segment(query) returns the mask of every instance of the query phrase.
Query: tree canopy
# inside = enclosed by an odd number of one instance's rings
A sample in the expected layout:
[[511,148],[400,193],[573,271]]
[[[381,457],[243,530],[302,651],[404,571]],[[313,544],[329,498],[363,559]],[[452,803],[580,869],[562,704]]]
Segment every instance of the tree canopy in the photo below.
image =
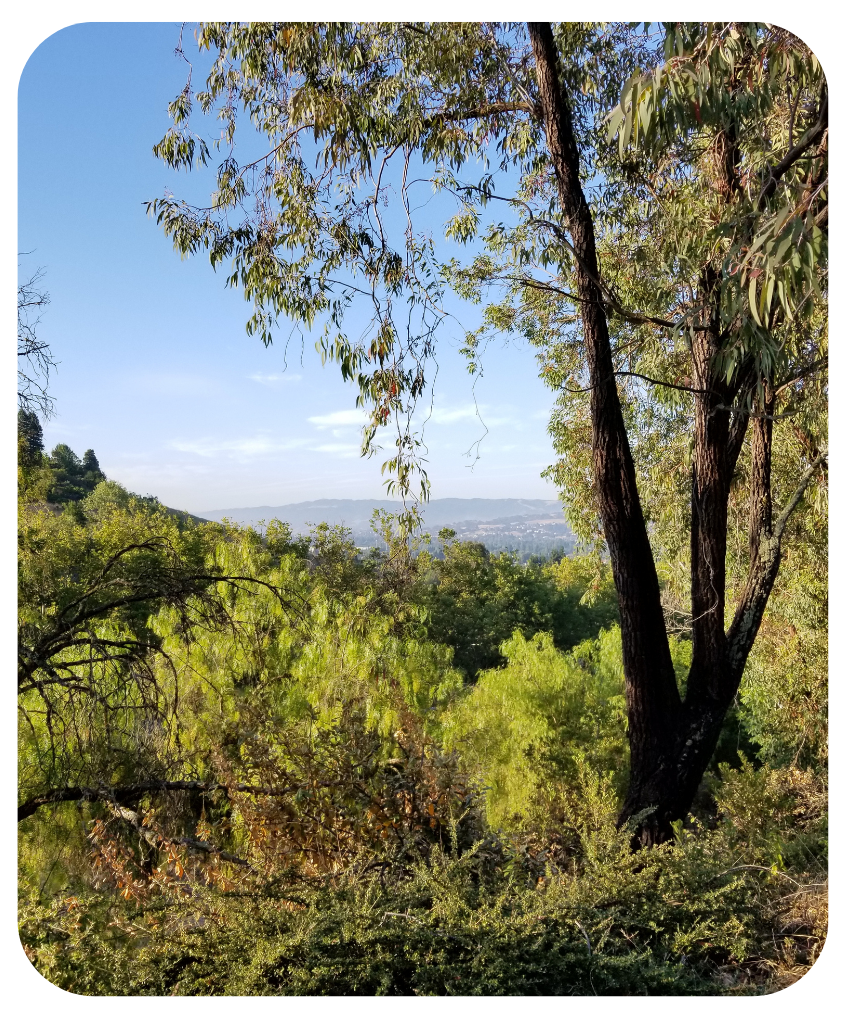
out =
[[[212,159],[190,116],[192,104],[223,119],[217,189],[206,209],[170,196],[149,205],[183,254],[206,249],[255,306],[248,328],[270,342],[282,316],[319,331],[318,346],[354,381],[370,413],[365,452],[396,427],[395,452],[384,469],[405,498],[428,491],[413,407],[430,393],[429,367],[456,296],[479,308],[463,348],[474,373],[496,334],[525,335],[557,400],[550,427],[558,458],[549,471],[585,547],[568,558],[520,560],[441,530],[437,552],[413,511],[371,519],[380,546],[364,554],[346,529],[319,522],[304,536],[280,519],[253,528],[198,520],[104,478],[95,454],[60,445],[46,458],[37,415],[19,413],[19,841],[21,942],[37,970],[70,992],[155,995],[400,994],[764,994],[797,981],[815,961],[826,935],[827,321],[827,91],[820,67],[800,39],[768,24],[201,24],[197,39],[215,58],[203,91],[189,83],[170,109],[176,122],[156,151],[177,168]],[[243,155],[236,125],[246,113],[267,149]]]
[[[552,470],[580,532],[608,546],[620,601],[632,752],[637,762],[624,816],[658,806],[650,837],[663,837],[689,804],[740,680],[780,564],[784,530],[825,466],[826,279],[828,98],[823,71],[802,41],[770,24],[701,23],[631,26],[610,24],[210,23],[199,26],[197,42],[216,56],[203,90],[190,81],[169,108],[175,124],[154,149],[171,167],[189,169],[212,159],[208,145],[191,127],[195,104],[222,121],[216,191],[205,209],[166,195],[147,206],[183,255],[204,250],[254,305],[246,329],[270,343],[278,317],[323,329],[317,347],[359,386],[358,402],[370,410],[362,451],[371,453],[383,428],[396,427],[395,452],[383,468],[405,497],[418,473],[424,498],[429,486],[411,413],[423,393],[448,290],[484,306],[480,327],[467,333],[464,349],[472,373],[490,334],[519,332],[538,346],[544,376],[561,395],[552,428],[562,458]],[[683,699],[673,670],[653,546],[662,540],[688,547],[688,578],[674,584],[695,648]],[[422,185],[456,204],[441,224],[444,238],[467,245],[467,259],[447,258],[431,230],[442,201],[421,212],[417,196]],[[743,488],[750,546],[727,569],[729,514]],[[794,459],[773,487],[774,423],[791,422]],[[266,152],[238,162],[235,131],[242,115],[266,142]],[[363,337],[344,329],[349,307],[364,301],[370,324]]]

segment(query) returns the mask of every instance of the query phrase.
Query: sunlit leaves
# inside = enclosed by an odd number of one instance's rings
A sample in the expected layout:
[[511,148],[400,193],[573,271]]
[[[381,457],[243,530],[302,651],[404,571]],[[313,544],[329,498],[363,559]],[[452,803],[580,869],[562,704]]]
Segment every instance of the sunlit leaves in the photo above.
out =
[[209,157],[208,147],[204,140],[200,139],[186,131],[171,128],[160,142],[155,145],[153,149],[154,155],[165,160],[175,169],[192,169],[197,165],[206,165]]
[[[358,383],[359,402],[371,409],[371,429],[364,434],[364,449],[371,450],[375,429],[397,422],[396,455],[388,461],[389,484],[405,497],[412,476],[426,477],[414,460],[419,448],[409,429],[414,403],[421,394],[434,331],[443,316],[443,281],[430,232],[410,220],[409,188],[413,182],[412,160],[420,160],[445,180],[471,158],[485,160],[496,145],[503,165],[525,158],[539,125],[527,130],[532,109],[524,97],[532,82],[528,68],[519,64],[519,32],[509,26],[453,25],[208,23],[199,27],[198,45],[217,54],[204,89],[195,98],[189,84],[170,107],[176,126],[154,150],[174,169],[204,162],[208,151],[187,131],[193,97],[203,113],[216,113],[222,126],[221,146],[231,146],[239,115],[245,115],[269,144],[266,154],[246,165],[237,165],[230,151],[220,164],[217,189],[208,209],[193,208],[167,197],[147,206],[183,256],[207,250],[214,266],[229,262],[228,284],[241,287],[255,308],[246,328],[269,344],[279,316],[324,331],[317,343],[324,357],[339,362],[344,377]],[[346,312],[354,302],[369,302],[373,333],[358,343],[348,339],[343,323]],[[447,236],[465,242],[476,234],[478,216],[470,203],[447,230]],[[392,226],[394,193],[407,228],[396,232]]]
[[[808,148],[808,158],[798,158],[803,138],[825,143],[819,121],[825,101],[825,83],[817,61],[797,38],[771,26],[751,24],[672,25],[666,27],[665,62],[630,79],[607,120],[608,138],[617,137],[621,159],[630,149],[658,174],[666,170],[673,151],[690,162],[693,171],[720,196],[703,222],[702,244],[711,247],[711,258],[720,257],[724,281],[722,318],[725,328],[746,327],[751,343],[760,342],[778,313],[790,318],[820,292],[820,273],[825,271],[826,235],[815,223],[815,210],[825,210],[827,179],[824,172],[824,151]],[[677,249],[684,258],[686,244]]]

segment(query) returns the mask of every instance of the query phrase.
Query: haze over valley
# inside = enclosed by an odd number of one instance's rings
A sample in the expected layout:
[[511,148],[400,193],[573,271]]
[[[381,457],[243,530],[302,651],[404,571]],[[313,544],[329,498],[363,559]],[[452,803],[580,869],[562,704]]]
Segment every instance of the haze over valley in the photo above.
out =
[[[575,546],[575,538],[565,520],[560,501],[548,499],[527,499],[443,498],[432,500],[420,508],[425,528],[435,542],[440,528],[453,529],[458,540],[483,542],[490,551],[512,550],[524,557],[533,554],[547,554],[555,550],[572,550]],[[397,513],[403,509],[401,501],[368,499],[319,499],[283,505],[235,508],[202,511],[197,515],[211,521],[229,520],[261,529],[261,524],[276,519],[287,522],[296,534],[307,534],[310,526],[321,522],[348,527],[359,547],[373,547],[379,543],[371,527],[371,516],[376,509]]]

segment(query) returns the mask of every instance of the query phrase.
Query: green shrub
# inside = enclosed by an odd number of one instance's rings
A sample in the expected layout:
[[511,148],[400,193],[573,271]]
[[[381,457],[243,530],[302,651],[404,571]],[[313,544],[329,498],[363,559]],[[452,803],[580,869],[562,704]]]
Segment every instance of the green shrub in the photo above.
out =
[[732,868],[735,846],[724,832],[682,831],[677,844],[633,855],[627,831],[617,832],[613,820],[615,796],[610,783],[581,764],[568,801],[567,816],[580,850],[569,870],[528,868],[504,846],[485,840],[462,852],[434,849],[427,860],[385,880],[348,874],[321,883],[226,894],[197,887],[187,897],[174,892],[137,906],[93,896],[22,908],[22,937],[30,957],[45,976],[73,992],[123,994],[345,995],[349,994],[462,995],[686,995],[727,991],[719,977],[728,966],[741,967],[762,939],[760,896],[768,878],[757,870]]
[[[477,682],[447,713],[444,723],[447,744],[458,749],[469,770],[486,789],[488,821],[495,827],[545,829],[556,824],[563,796],[576,774],[576,761],[584,758],[597,772],[613,771],[616,786],[621,789],[626,781],[628,762],[624,683],[620,630],[615,626],[565,652],[558,650],[550,634],[540,633],[528,640],[518,631],[501,648],[507,664],[481,673]],[[671,648],[680,678],[686,674],[689,661],[689,643],[671,639]]]

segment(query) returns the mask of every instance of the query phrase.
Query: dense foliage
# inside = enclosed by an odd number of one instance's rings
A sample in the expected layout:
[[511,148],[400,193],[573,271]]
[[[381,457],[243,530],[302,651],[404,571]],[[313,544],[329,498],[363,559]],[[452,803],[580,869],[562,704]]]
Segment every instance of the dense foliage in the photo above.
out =
[[[398,427],[389,481],[405,494],[427,481],[414,421],[448,288],[485,307],[464,348],[473,372],[490,333],[519,332],[532,342],[558,401],[550,428],[560,459],[550,468],[585,554],[526,563],[442,531],[436,555],[410,513],[373,518],[381,547],[362,557],[346,530],[321,524],[304,538],[276,519],[261,530],[196,521],[105,479],[91,450],[80,459],[65,445],[45,456],[39,422],[25,405],[19,419],[19,686],[21,937],[33,965],[62,988],[88,994],[697,994],[770,992],[797,980],[813,963],[826,936],[827,325],[828,96],[822,68],[800,40],[768,24],[598,25],[205,23],[197,41],[216,55],[203,92],[188,84],[170,109],[175,124],[155,150],[174,168],[207,162],[210,149],[188,125],[193,103],[223,122],[217,189],[208,207],[193,207],[169,194],[148,206],[184,255],[205,249],[255,305],[248,328],[269,343],[277,315],[324,328],[318,345],[360,389],[366,452],[388,424]],[[411,189],[423,183],[457,203],[444,235],[469,247],[465,262],[445,260],[412,208]],[[241,112],[270,147],[239,166],[233,145]],[[369,332],[346,334],[344,312],[362,297],[373,315]]]
[[[283,522],[264,530],[185,522],[117,488],[84,503],[85,519],[31,503],[21,509],[21,643],[29,678],[21,682],[21,935],[30,958],[47,977],[73,992],[102,994],[605,993],[683,994],[766,991],[793,981],[815,958],[825,931],[825,787],[820,700],[773,718],[771,685],[802,702],[806,687],[822,690],[822,660],[794,661],[776,675],[750,670],[737,720],[753,762],[714,765],[691,820],[673,844],[635,855],[614,821],[627,771],[622,659],[606,567],[591,558],[521,564],[444,535],[444,558],[413,554],[387,520],[379,522],[389,550],[362,558],[344,530],[323,525],[297,541]],[[819,618],[804,619],[787,586],[783,599],[800,645],[813,647]],[[683,634],[673,645],[682,682],[691,651]],[[781,624],[775,619],[763,652],[778,656]],[[490,665],[490,635],[513,628]],[[479,618],[484,641],[468,640]]]
[[[212,152],[197,128],[199,117],[216,114],[221,126],[216,185],[208,201],[195,205],[168,192],[147,206],[182,257],[204,252],[254,307],[246,329],[270,343],[280,317],[319,333],[318,350],[358,387],[357,403],[368,411],[361,452],[373,454],[392,430],[395,447],[382,469],[402,496],[429,491],[416,406],[430,391],[432,359],[455,297],[481,306],[474,326],[461,327],[469,370],[478,373],[487,343],[497,334],[522,334],[537,348],[542,374],[558,395],[551,430],[560,459],[550,469],[579,536],[607,549],[617,591],[630,752],[629,783],[619,820],[642,816],[635,836],[646,845],[665,840],[689,811],[713,753],[733,721],[742,678],[799,517],[826,499],[828,89],[819,61],[799,38],[768,23],[260,23],[218,22],[200,24],[195,39],[212,61],[203,88],[190,77],[169,109],[174,124],[153,151],[176,171],[209,164]],[[691,633],[691,661],[683,691],[674,667],[671,638],[679,622]],[[475,649],[481,617],[464,611],[454,622]],[[346,327],[351,307],[365,326]],[[746,548],[736,547],[739,526],[746,528]],[[657,573],[673,561],[672,583]]]

